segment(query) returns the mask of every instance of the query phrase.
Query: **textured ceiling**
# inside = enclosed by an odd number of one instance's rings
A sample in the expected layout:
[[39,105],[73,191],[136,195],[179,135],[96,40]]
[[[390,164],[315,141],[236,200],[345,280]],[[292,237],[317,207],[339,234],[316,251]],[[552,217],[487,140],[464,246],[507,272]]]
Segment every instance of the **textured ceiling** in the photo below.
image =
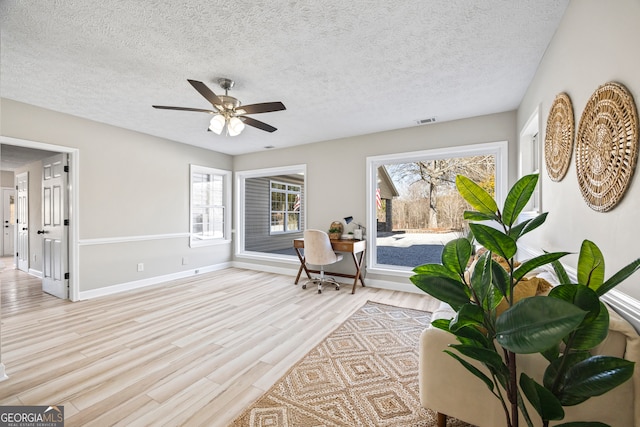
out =
[[[270,145],[276,148],[414,126],[418,120],[436,116],[438,122],[512,110],[517,108],[570,0],[324,0],[320,1],[270,0],[215,1],[210,0],[1,0],[0,5],[0,96],[93,120],[231,154],[259,151]],[[206,131],[210,116],[204,113],[155,110],[151,104],[211,108],[205,99],[188,84],[187,79],[202,80],[218,94],[224,93],[215,83],[219,77],[233,78],[237,84],[229,93],[247,104],[282,100],[288,110],[251,116],[279,128],[272,134],[249,127],[238,137],[219,136]]]

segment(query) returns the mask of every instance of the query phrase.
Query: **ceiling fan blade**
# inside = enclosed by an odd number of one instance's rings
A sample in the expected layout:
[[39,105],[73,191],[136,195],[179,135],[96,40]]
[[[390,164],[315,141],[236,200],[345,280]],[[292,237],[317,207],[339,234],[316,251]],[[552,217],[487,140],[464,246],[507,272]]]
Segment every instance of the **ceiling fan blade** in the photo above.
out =
[[240,119],[247,125],[269,132],[273,132],[277,130],[278,129],[274,127],[265,123],[246,116],[240,116]]
[[269,102],[265,103],[260,103],[241,106],[236,109],[237,112],[241,114],[253,114],[270,112],[277,111],[286,110],[286,108],[282,102]]
[[164,106],[156,105],[152,105],[153,108],[161,109],[174,110],[186,111],[203,112],[214,114],[216,114],[216,112],[211,110],[195,108],[184,107]]
[[219,110],[221,109],[217,107],[223,104],[222,103],[218,96],[207,86],[203,83],[199,81],[193,80],[188,79],[188,82],[206,99],[217,109]]

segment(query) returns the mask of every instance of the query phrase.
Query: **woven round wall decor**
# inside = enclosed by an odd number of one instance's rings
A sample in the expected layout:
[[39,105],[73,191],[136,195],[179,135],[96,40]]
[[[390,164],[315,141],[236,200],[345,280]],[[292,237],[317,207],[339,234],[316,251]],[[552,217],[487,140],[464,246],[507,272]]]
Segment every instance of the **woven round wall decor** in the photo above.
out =
[[638,116],[633,97],[623,85],[611,82],[601,86],[592,94],[581,116],[576,142],[576,160],[578,184],[587,205],[596,211],[603,212],[610,210],[621,200],[629,185],[635,169],[638,149]]
[[565,176],[571,160],[574,142],[575,128],[574,115],[571,101],[569,97],[566,93],[560,93],[556,97],[552,105],[547,122],[544,149],[545,161],[549,177],[556,182],[562,180]]

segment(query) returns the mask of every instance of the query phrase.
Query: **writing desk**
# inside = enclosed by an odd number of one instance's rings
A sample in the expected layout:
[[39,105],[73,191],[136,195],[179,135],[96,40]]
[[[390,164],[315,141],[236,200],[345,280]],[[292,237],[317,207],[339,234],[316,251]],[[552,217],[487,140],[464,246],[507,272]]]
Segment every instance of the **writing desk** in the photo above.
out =
[[[362,277],[362,263],[366,250],[366,240],[340,239],[332,239],[330,240],[333,251],[351,253],[355,268],[355,274],[334,273],[325,271],[325,274],[334,276],[352,278],[354,279],[352,293],[355,293],[357,283],[359,279],[362,286],[366,286]],[[311,278],[310,273],[320,273],[319,270],[308,270],[303,254],[299,250],[304,248],[304,239],[301,238],[293,240],[293,245],[301,264],[294,284],[298,284],[303,269],[310,280]]]

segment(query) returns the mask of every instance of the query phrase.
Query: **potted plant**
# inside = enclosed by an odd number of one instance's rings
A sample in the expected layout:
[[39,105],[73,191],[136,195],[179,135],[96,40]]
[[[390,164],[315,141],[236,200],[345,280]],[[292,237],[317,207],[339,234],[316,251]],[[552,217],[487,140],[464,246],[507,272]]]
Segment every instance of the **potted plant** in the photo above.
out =
[[[465,275],[472,253],[472,244],[469,238],[459,238],[446,244],[442,256],[442,264],[427,264],[415,268],[411,281],[423,291],[450,305],[456,313],[454,319],[433,321],[432,325],[455,335],[459,343],[445,351],[460,362],[469,372],[485,383],[491,392],[502,402],[508,427],[518,427],[520,412],[529,427],[533,425],[523,401],[523,395],[539,414],[545,427],[553,420],[563,420],[565,406],[576,405],[594,396],[606,393],[629,379],[633,375],[634,363],[623,359],[605,356],[592,356],[589,352],[606,337],[610,316],[600,297],[634,273],[640,266],[640,259],[635,260],[605,281],[603,255],[595,244],[587,240],[583,242],[579,255],[577,269],[577,283],[572,283],[559,260],[569,252],[545,253],[518,265],[515,260],[519,239],[545,223],[547,212],[517,224],[517,219],[533,193],[539,175],[529,175],[520,179],[509,191],[502,210],[488,193],[468,178],[461,176],[456,177],[457,190],[474,210],[465,212],[464,218],[471,221],[470,228],[473,238],[488,251],[477,259],[474,269]],[[549,264],[553,266],[561,282],[546,296],[533,296],[514,303],[514,289],[532,270]],[[523,372],[517,377],[517,354],[540,353],[549,361],[542,385]],[[496,307],[505,299],[509,308],[500,315],[496,316]],[[470,364],[466,358],[480,362],[486,368],[489,375]],[[606,424],[590,423],[564,423],[563,426],[602,426]],[[506,261],[506,269],[494,260],[494,253]],[[497,228],[476,222],[491,221]]]
[[332,239],[340,239],[342,235],[342,229],[337,227],[331,227],[328,231],[329,238]]

